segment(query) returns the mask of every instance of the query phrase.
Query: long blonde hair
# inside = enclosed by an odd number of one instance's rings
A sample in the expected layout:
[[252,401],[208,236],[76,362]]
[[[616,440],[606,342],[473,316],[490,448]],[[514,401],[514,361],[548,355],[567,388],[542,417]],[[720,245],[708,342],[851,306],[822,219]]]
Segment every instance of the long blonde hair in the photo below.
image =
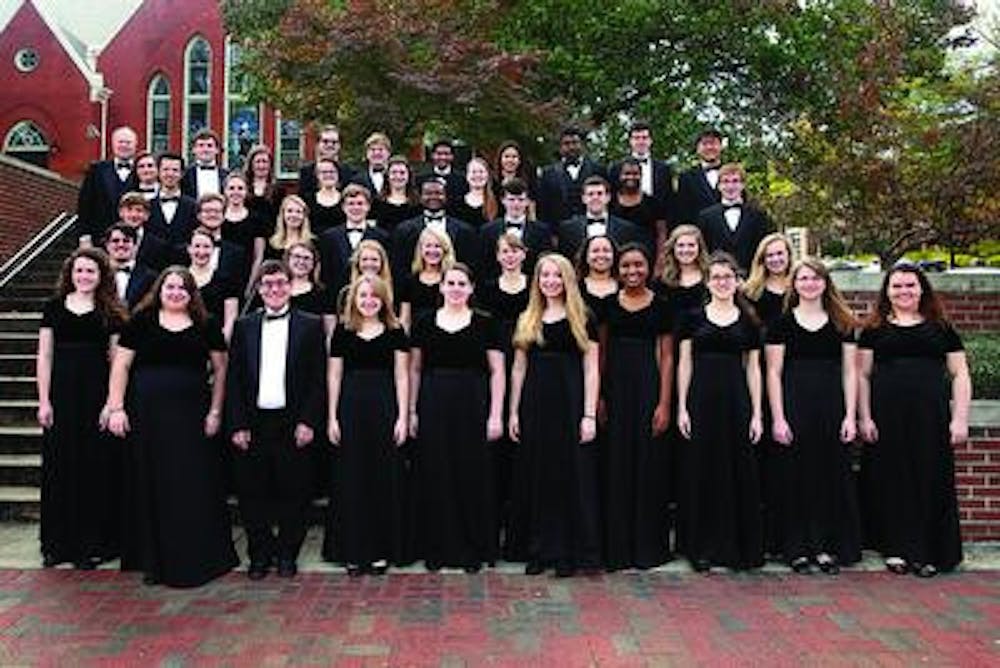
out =
[[675,227],[666,240],[664,247],[664,269],[661,282],[671,287],[678,287],[680,278],[681,269],[674,255],[674,249],[679,238],[683,236],[692,236],[696,239],[699,250],[696,262],[703,278],[707,278],[708,268],[708,256],[703,236],[700,230],[697,226],[689,224],[682,224]]
[[580,293],[576,273],[571,263],[563,256],[557,253],[548,253],[540,257],[534,269],[532,280],[529,289],[529,299],[527,307],[518,318],[512,344],[518,349],[526,350],[534,344],[545,346],[542,319],[546,304],[546,298],[542,295],[539,283],[542,266],[549,262],[555,264],[562,276],[566,316],[572,334],[581,352],[585,352],[590,340],[587,330],[588,311]]
[[846,334],[858,326],[858,319],[834,283],[827,268],[818,258],[806,257],[798,261],[791,270],[789,274],[790,289],[786,290],[785,301],[785,312],[789,311],[799,304],[800,298],[794,287],[794,279],[803,268],[811,269],[815,274],[824,280],[825,286],[821,299],[823,307],[837,330],[842,334]]
[[362,285],[369,284],[377,297],[383,302],[378,317],[387,328],[394,329],[400,326],[394,311],[392,293],[390,285],[377,276],[364,275],[351,282],[348,290],[346,302],[343,309],[343,321],[345,328],[351,331],[358,331],[364,318],[358,310],[356,302],[358,293]]
[[288,233],[285,221],[285,208],[288,203],[295,203],[302,207],[303,211],[303,222],[301,228],[299,241],[314,242],[316,238],[311,229],[309,218],[309,210],[304,200],[300,197],[296,195],[287,195],[281,203],[276,221],[275,231],[269,240],[269,244],[274,248],[284,251],[288,242]]
[[783,233],[770,233],[759,242],[751,262],[749,276],[743,286],[744,293],[753,301],[757,301],[763,293],[769,273],[765,264],[767,246],[774,242],[779,241],[784,243],[788,257],[788,264],[783,276],[786,280],[786,288],[791,276],[792,256],[792,248],[790,240]]
[[427,226],[421,233],[414,248],[414,254],[411,266],[411,273],[418,274],[426,269],[422,253],[422,248],[425,240],[432,237],[438,241],[442,249],[442,255],[440,269],[442,276],[455,262],[455,256],[453,246],[450,238],[446,233],[442,234]]

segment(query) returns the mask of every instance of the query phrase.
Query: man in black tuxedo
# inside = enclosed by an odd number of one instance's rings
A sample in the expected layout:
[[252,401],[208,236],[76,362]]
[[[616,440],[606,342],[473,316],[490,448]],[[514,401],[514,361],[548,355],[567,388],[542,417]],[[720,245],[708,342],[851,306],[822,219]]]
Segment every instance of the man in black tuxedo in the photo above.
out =
[[363,186],[356,184],[350,184],[342,191],[342,206],[345,214],[346,222],[329,229],[322,233],[316,242],[321,262],[321,280],[327,286],[330,295],[336,296],[348,281],[350,277],[350,259],[361,241],[367,239],[378,241],[387,250],[391,244],[389,234],[368,218],[371,207],[371,193]]
[[458,202],[468,191],[468,185],[465,174],[454,166],[455,155],[452,142],[446,139],[439,139],[431,146],[431,165],[429,170],[418,179],[418,187],[428,180],[442,180],[445,184],[446,195],[449,202]]
[[699,165],[680,173],[678,180],[676,215],[673,224],[687,223],[696,225],[701,210],[718,203],[720,199],[718,189],[719,171],[723,146],[723,136],[717,129],[707,129],[700,133],[696,139],[696,150],[699,160]]
[[150,216],[145,228],[147,233],[154,235],[164,242],[167,255],[164,259],[169,264],[187,264],[188,260],[186,248],[192,232],[196,225],[196,200],[181,193],[180,182],[184,168],[184,160],[179,154],[163,153],[157,159],[160,187],[158,194],[150,202]]
[[374,132],[367,138],[364,145],[365,149],[366,160],[359,168],[354,177],[354,182],[365,187],[370,193],[373,198],[377,198],[384,188],[392,144],[388,136],[381,132]]
[[758,245],[764,237],[774,231],[773,225],[763,211],[744,201],[745,173],[740,164],[730,163],[721,167],[719,171],[719,185],[722,201],[701,211],[699,221],[699,225],[706,243],[706,249],[709,253],[719,250],[725,251],[733,255],[745,273],[749,268]]
[[311,450],[316,434],[323,433],[326,410],[326,350],[323,324],[321,318],[290,308],[291,273],[281,261],[269,260],[261,264],[259,290],[265,309],[238,319],[231,338],[226,386],[226,418],[231,441],[236,450],[234,464],[242,517],[247,536],[250,561],[248,576],[255,580],[265,577],[276,559],[278,576],[293,577],[297,571],[296,561],[307,530],[306,518],[313,484],[311,478],[314,459]]
[[197,200],[200,196],[211,193],[222,193],[223,184],[228,171],[219,164],[221,149],[221,142],[219,136],[213,131],[207,128],[203,128],[195,134],[192,144],[192,148],[195,158],[195,164],[190,166],[184,174],[181,183],[181,189],[184,194]]
[[583,131],[572,126],[563,130],[560,136],[559,150],[560,160],[543,168],[539,179],[538,190],[538,218],[554,226],[571,217],[583,213],[582,194],[583,183],[591,176],[605,176],[605,170],[602,166],[583,155],[584,148]]
[[646,246],[651,258],[653,251],[653,239],[649,232],[624,219],[610,215],[608,208],[611,200],[610,185],[602,176],[591,176],[586,179],[583,185],[582,201],[584,205],[585,213],[566,220],[560,224],[558,234],[558,251],[571,260],[575,260],[577,253],[587,238],[606,235],[619,246],[632,242],[640,243]]
[[113,159],[92,162],[85,176],[78,194],[77,212],[81,246],[90,246],[101,241],[107,228],[116,221],[116,212],[120,198],[128,189],[133,174],[137,137],[135,131],[131,127],[124,126],[116,128],[112,133],[111,138]]
[[248,283],[247,269],[248,265],[244,249],[239,244],[222,239],[222,228],[225,218],[226,197],[217,193],[209,193],[200,197],[196,203],[196,220],[199,226],[209,232],[215,246],[209,265],[222,276],[227,277],[232,284],[237,286],[242,290]]
[[[653,158],[651,152],[653,141],[650,125],[645,122],[636,122],[630,128],[629,133],[630,157],[638,162],[641,170],[640,187],[644,194],[654,198],[660,205],[664,212],[671,214],[675,204],[675,196],[673,180],[673,171],[669,164],[664,161]],[[622,162],[618,161],[609,167],[609,179],[615,192],[620,188],[620,174]]]
[[480,259],[480,251],[479,238],[474,228],[459,219],[445,215],[446,187],[443,181],[439,179],[424,180],[420,187],[421,203],[424,209],[421,215],[401,223],[393,231],[390,251],[393,267],[393,279],[398,282],[409,276],[417,240],[425,227],[431,227],[447,234],[451,240],[457,260],[467,264],[475,271]]
[[[333,160],[337,165],[339,181],[342,187],[354,179],[354,170],[348,165],[340,160],[341,140],[339,129],[334,125],[325,125],[320,130],[315,147],[315,159],[323,158]],[[315,161],[302,166],[299,171],[298,194],[306,203],[315,201],[315,194],[319,187],[315,171]]]
[[177,262],[177,256],[164,240],[154,234],[148,232],[148,221],[150,217],[150,202],[146,199],[144,194],[137,192],[128,192],[122,196],[118,210],[118,223],[125,225],[134,232],[134,241],[133,256],[139,264],[145,266],[157,274],[169,265]]
[[482,251],[480,267],[482,280],[496,278],[501,270],[497,260],[497,242],[500,237],[509,232],[519,236],[527,248],[527,255],[523,267],[526,274],[531,275],[539,255],[551,249],[551,235],[547,226],[541,223],[529,220],[527,215],[530,204],[528,186],[522,179],[514,177],[505,182],[502,187],[502,200],[504,207],[504,217],[485,224],[479,231]]
[[157,272],[136,259],[137,241],[137,229],[123,222],[119,222],[110,227],[105,235],[104,248],[108,255],[115,282],[117,297],[130,312],[150,289],[158,276]]

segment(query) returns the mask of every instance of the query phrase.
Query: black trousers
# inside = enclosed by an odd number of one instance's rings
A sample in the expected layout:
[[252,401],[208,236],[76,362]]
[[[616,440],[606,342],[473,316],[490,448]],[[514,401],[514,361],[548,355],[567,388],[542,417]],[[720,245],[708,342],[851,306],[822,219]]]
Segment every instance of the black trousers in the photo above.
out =
[[300,448],[296,447],[294,437],[295,424],[286,410],[259,410],[257,420],[251,432],[253,438],[247,451],[237,451],[235,458],[235,476],[240,502],[241,514],[248,540],[248,550],[251,561],[267,563],[274,557],[281,559],[296,559],[306,534],[306,517],[313,485],[311,477],[313,472],[312,444]]

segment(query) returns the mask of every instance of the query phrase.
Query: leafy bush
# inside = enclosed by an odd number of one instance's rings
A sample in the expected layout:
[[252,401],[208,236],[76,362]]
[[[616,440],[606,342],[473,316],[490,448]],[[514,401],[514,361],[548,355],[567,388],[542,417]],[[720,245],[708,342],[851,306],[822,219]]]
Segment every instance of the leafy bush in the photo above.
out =
[[967,335],[963,337],[968,357],[973,386],[973,399],[1000,399],[1000,333],[978,333]]

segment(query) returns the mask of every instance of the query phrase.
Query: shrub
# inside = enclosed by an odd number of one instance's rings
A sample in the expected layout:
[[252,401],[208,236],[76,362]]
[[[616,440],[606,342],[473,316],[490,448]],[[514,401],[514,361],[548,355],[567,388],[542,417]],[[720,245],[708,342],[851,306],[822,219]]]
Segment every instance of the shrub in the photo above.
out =
[[968,357],[973,387],[973,399],[1000,399],[1000,333],[980,333],[963,336]]

